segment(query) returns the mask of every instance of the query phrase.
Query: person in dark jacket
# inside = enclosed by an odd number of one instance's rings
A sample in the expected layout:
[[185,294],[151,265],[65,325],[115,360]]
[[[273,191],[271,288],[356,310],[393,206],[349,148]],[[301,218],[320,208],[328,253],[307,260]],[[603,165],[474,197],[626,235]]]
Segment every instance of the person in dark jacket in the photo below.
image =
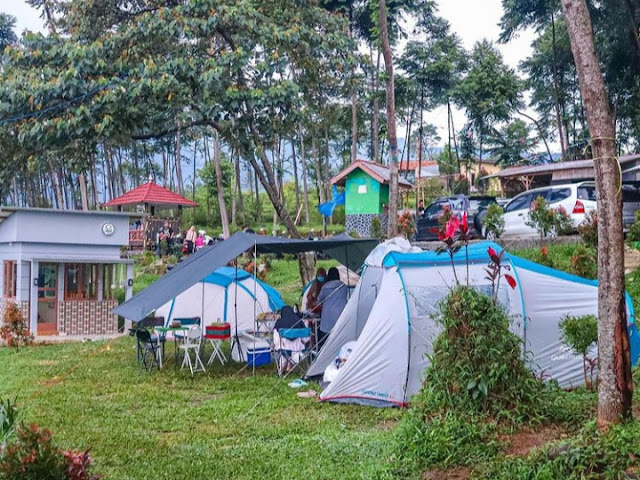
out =
[[322,309],[321,320],[319,328],[319,345],[322,346],[328,335],[335,325],[347,303],[348,297],[348,293],[347,286],[341,281],[337,268],[333,267],[328,270],[326,281],[322,288],[318,297],[318,303],[322,305]]
[[280,312],[280,318],[276,322],[274,326],[274,330],[286,329],[301,328],[305,328],[305,324],[298,314],[296,313],[292,307],[287,305],[283,307]]

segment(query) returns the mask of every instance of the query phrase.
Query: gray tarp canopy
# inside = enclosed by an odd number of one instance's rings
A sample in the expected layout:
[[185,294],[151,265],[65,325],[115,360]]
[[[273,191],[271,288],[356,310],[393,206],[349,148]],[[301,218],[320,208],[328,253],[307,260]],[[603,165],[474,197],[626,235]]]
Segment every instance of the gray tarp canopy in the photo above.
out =
[[362,266],[367,256],[379,241],[370,239],[362,240],[354,239],[344,234],[324,240],[289,239],[239,232],[224,241],[199,250],[148,287],[112,311],[113,313],[135,322],[140,321],[156,309],[200,281],[219,268],[226,265],[244,252],[256,248],[258,253],[288,253],[293,254],[314,251],[323,253],[335,259],[355,272]]

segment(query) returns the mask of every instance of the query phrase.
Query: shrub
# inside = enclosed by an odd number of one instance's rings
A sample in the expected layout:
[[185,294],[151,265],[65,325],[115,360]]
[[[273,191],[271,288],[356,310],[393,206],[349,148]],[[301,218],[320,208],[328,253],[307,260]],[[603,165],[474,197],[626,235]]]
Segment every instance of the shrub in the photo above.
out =
[[[596,365],[596,359],[591,359],[587,355],[592,345],[597,344],[598,336],[598,321],[596,317],[592,315],[576,316],[565,315],[559,324],[562,334],[562,341],[567,346],[576,354],[581,355],[583,359],[583,367],[585,383],[591,390],[593,386],[593,371]],[[586,376],[589,369],[590,377]]]
[[453,189],[453,193],[456,194],[463,194],[468,195],[470,190],[470,185],[468,180],[466,177],[462,177],[454,183]]
[[382,229],[382,223],[379,217],[376,216],[372,218],[371,223],[371,238],[375,238],[383,240],[385,236]]
[[577,246],[575,251],[571,258],[571,268],[573,273],[579,276],[591,279],[597,278],[597,272],[598,268],[597,263],[597,252],[581,244]]
[[30,332],[26,321],[23,314],[16,304],[12,302],[9,302],[5,309],[3,320],[3,324],[0,328],[0,336],[6,343],[10,347],[15,347],[16,351],[18,351],[20,346],[26,346],[33,343],[33,337]]
[[629,228],[627,232],[626,239],[629,244],[635,248],[639,248],[638,247],[637,243],[640,242],[640,210],[635,212],[635,221]]
[[411,240],[415,232],[415,222],[413,216],[409,210],[404,210],[399,216],[398,220],[398,224],[399,232],[407,239]]
[[560,235],[568,233],[573,230],[573,225],[566,210],[562,207],[555,209],[550,208],[544,198],[540,196],[533,201],[529,214],[529,218],[525,223],[539,232],[541,244],[543,239],[551,234]]
[[16,435],[16,439],[5,448],[0,456],[0,470],[5,480],[64,480],[64,467],[60,453],[53,443],[51,431],[40,429],[36,424],[28,427],[18,427]]
[[596,249],[598,244],[597,217],[597,212],[593,210],[586,214],[585,219],[577,228],[578,232],[582,238],[583,243],[587,246]]
[[537,252],[533,256],[533,260],[537,263],[553,268],[554,268],[554,262],[552,258],[549,253],[548,247],[543,244]]
[[17,426],[18,418],[18,413],[15,402],[8,399],[0,404],[0,452],[13,435]]
[[493,203],[488,206],[486,215],[483,220],[483,226],[486,236],[496,238],[496,239],[500,237],[504,231],[505,224],[503,216],[503,208],[496,203]]

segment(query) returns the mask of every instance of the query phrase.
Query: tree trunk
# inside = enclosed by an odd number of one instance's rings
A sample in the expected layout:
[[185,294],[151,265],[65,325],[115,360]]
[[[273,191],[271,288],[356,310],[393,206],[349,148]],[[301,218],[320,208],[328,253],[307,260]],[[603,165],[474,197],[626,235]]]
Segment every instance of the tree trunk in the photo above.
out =
[[374,96],[372,112],[372,162],[380,162],[379,141],[379,111],[378,88],[379,77],[380,59],[380,51],[378,48],[377,61],[373,85],[373,94]]
[[86,211],[89,210],[88,199],[87,187],[86,180],[84,173],[80,172],[78,175],[78,180],[80,192],[81,200],[82,210]]
[[303,188],[303,200],[305,216],[305,222],[307,225],[310,221],[309,199],[308,196],[308,183],[307,168],[305,154],[305,150],[304,137],[301,129],[299,126],[300,146],[301,162],[302,166]]
[[219,135],[216,130],[214,140],[214,162],[215,166],[217,190],[219,207],[224,239],[229,238],[230,232],[227,210],[224,195],[224,187],[222,174]]
[[351,139],[351,162],[353,163],[357,160],[358,150],[358,126],[357,103],[357,97],[354,89],[351,95],[352,124]]
[[611,113],[603,77],[595,51],[593,33],[589,11],[585,0],[562,0],[562,6],[568,28],[572,50],[579,77],[580,88],[590,133],[598,198],[597,204],[598,216],[598,344],[599,366],[598,403],[598,426],[606,432],[610,424],[618,423],[631,415],[631,405],[633,390],[625,301],[623,227],[622,220],[622,203],[620,189],[619,165],[616,156],[615,126]]
[[321,159],[318,151],[316,138],[314,134],[312,137],[312,153],[314,161],[314,165],[316,176],[316,183],[319,202],[321,204],[326,202],[325,194],[323,186]]
[[388,229],[388,238],[393,238],[397,236],[398,232],[398,180],[397,147],[396,125],[395,118],[395,103],[394,82],[393,61],[388,32],[386,4],[385,0],[379,0],[379,14],[380,40],[382,47],[387,79],[386,90],[387,134],[389,142],[390,154],[389,172],[390,177],[389,188]]
[[293,136],[291,139],[292,160],[293,174],[294,178],[295,198],[296,212],[298,212],[300,208],[300,192],[298,174],[297,162],[295,146],[295,140]]
[[233,200],[234,208],[235,215],[232,215],[232,223],[237,226],[242,222],[244,223],[244,211],[241,181],[240,158],[238,154],[233,155],[234,169],[234,190],[235,192]]
[[562,158],[564,161],[567,150],[563,129],[563,122],[560,103],[560,90],[557,65],[557,51],[556,32],[555,17],[553,11],[551,13],[552,41],[552,54],[553,58],[552,65],[552,74],[554,93],[554,105],[559,138],[560,141]]
[[183,183],[181,163],[181,133],[179,130],[176,134],[176,148],[175,163],[176,179],[177,191],[180,195],[184,195],[183,188]]
[[51,179],[55,189],[55,196],[58,209],[64,209],[64,202],[62,190],[59,182],[58,177],[54,169],[53,165],[50,160],[48,163],[50,170],[51,175]]

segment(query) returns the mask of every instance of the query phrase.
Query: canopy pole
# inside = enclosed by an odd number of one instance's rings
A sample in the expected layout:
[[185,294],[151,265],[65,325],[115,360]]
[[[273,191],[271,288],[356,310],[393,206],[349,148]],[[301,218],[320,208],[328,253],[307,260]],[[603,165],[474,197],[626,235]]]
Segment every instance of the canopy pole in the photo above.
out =
[[351,298],[350,297],[350,271],[348,255],[348,249],[345,245],[345,258],[347,270],[347,286],[346,284],[347,290],[347,299]]
[[243,356],[242,347],[240,343],[238,331],[238,326],[237,303],[237,291],[238,269],[238,263],[236,258],[234,263],[235,267],[234,295],[234,318],[235,324],[234,337],[232,342],[231,351],[231,355],[233,355],[234,348],[237,346],[239,359],[242,360]]
[[206,277],[202,281],[202,292],[201,313],[201,345],[203,345],[202,339],[204,338],[204,334],[206,327],[204,315],[205,295],[205,281]]
[[257,312],[256,313],[257,277],[257,241],[254,241],[254,276],[253,291],[253,312],[254,324],[253,347],[253,355],[252,368],[252,375],[255,376],[256,336],[258,335]]

